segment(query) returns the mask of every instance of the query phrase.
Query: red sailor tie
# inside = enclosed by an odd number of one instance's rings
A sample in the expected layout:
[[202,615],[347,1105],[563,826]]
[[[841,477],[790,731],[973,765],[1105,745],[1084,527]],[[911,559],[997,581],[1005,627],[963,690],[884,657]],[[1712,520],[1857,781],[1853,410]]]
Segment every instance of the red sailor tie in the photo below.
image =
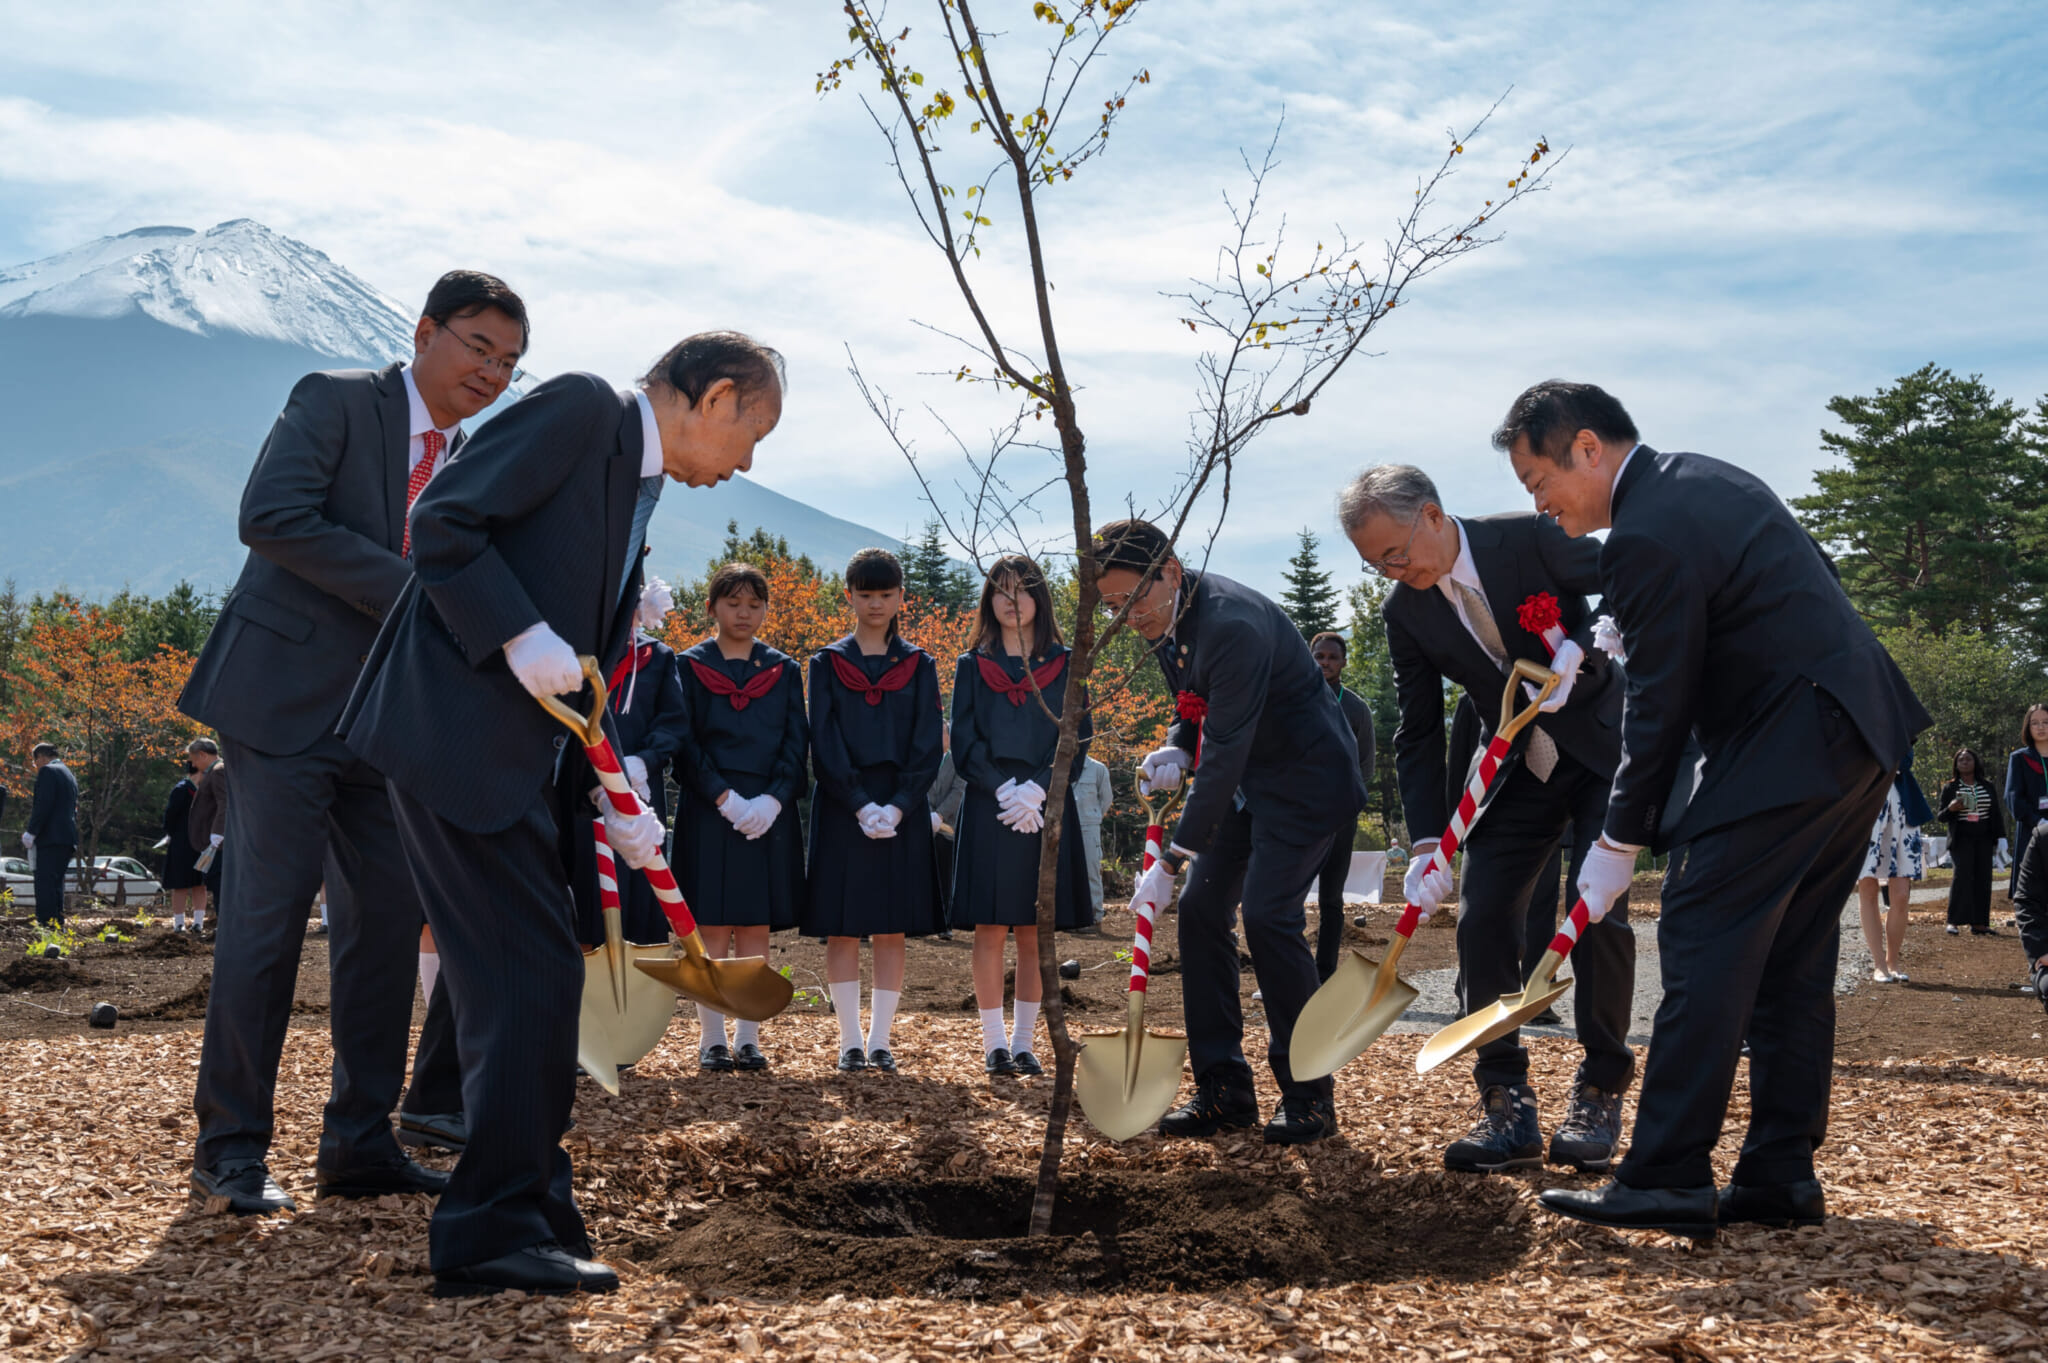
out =
[[406,509],[407,515],[402,545],[401,556],[410,559],[410,511],[421,492],[433,474],[439,456],[445,445],[445,438],[439,430],[430,429],[421,436],[423,451],[422,456],[413,467],[407,483]]
[[714,695],[728,698],[734,711],[744,711],[751,702],[766,697],[781,679],[784,668],[780,665],[757,674],[743,686],[734,682],[724,674],[695,659],[689,659],[690,665],[701,684]]

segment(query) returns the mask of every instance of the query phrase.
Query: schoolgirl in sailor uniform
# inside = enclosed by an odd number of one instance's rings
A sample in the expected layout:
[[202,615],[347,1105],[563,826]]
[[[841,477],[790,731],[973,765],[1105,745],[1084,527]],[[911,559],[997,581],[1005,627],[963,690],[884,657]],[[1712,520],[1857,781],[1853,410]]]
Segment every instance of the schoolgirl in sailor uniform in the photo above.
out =
[[[903,984],[905,936],[926,935],[940,929],[928,793],[942,759],[942,724],[935,666],[929,654],[902,639],[897,628],[903,599],[901,563],[885,549],[863,549],[846,566],[846,596],[856,618],[856,630],[811,657],[808,678],[812,760],[818,790],[812,802],[808,894],[800,926],[807,935],[826,938],[828,987],[840,1025],[840,1070],[897,1069],[888,1038]],[[859,939],[870,937],[874,968],[870,1026],[864,1040],[859,1026]]]
[[[983,586],[974,646],[958,658],[952,705],[952,754],[968,789],[958,819],[951,920],[955,928],[974,931],[973,978],[983,1029],[988,1074],[1043,1074],[1031,1047],[1043,988],[1038,963],[1036,901],[1044,812],[1064,705],[1069,652],[1060,640],[1053,605],[1043,573],[1031,559],[1017,554],[996,561]],[[1092,731],[1084,714],[1080,745],[1071,765],[1057,872],[1056,925],[1063,929],[1086,927],[1094,920],[1085,853],[1073,792]],[[1013,1023],[1007,1037],[1002,1024],[1005,939],[1015,935],[1017,960]]]
[[[734,562],[717,569],[707,587],[707,607],[718,633],[680,655],[681,687],[689,724],[674,768],[682,795],[676,824],[679,882],[712,957],[768,956],[771,931],[795,927],[804,895],[803,840],[797,804],[806,792],[809,737],[801,668],[794,660],[755,638],[769,607],[766,575],[751,564]],[[699,1005],[701,1069],[757,1071],[767,1067],[756,1023],[741,1019],[729,1050],[723,1015]]]

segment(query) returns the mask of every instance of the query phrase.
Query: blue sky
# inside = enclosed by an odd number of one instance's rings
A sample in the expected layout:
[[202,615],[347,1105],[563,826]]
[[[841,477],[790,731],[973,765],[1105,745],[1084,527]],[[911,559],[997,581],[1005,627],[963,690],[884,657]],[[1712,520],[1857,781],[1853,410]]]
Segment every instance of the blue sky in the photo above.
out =
[[[1807,490],[1830,395],[1868,391],[1928,361],[1983,374],[2000,393],[2030,402],[2048,391],[2048,30],[2037,4],[1481,4],[1419,19],[1415,5],[1157,1],[1111,43],[1101,77],[1148,68],[1106,155],[1046,204],[1064,351],[1080,383],[1098,504],[1154,506],[1183,461],[1198,348],[1166,294],[1209,272],[1229,226],[1220,195],[1244,188],[1239,148],[1262,148],[1284,108],[1283,163],[1267,192],[1297,239],[1382,236],[1450,130],[1513,89],[1445,197],[1450,207],[1489,196],[1536,136],[1569,151],[1549,191],[1500,220],[1506,239],[1423,283],[1309,418],[1283,423],[1256,448],[1214,550],[1221,569],[1271,587],[1302,526],[1325,534],[1328,565],[1356,580],[1330,518],[1333,492],[1359,465],[1398,458],[1430,468],[1456,512],[1527,505],[1486,435],[1521,386],[1552,374],[1596,380],[1623,397],[1651,444],[1709,452],[1756,469],[1788,497]],[[591,369],[623,382],[681,333],[739,325],[787,351],[794,376],[785,421],[755,465],[765,484],[888,531],[920,523],[916,484],[846,376],[846,352],[919,417],[928,402],[972,440],[1000,414],[961,386],[929,377],[961,356],[915,322],[961,330],[965,315],[885,165],[883,145],[850,91],[820,99],[812,80],[845,47],[845,23],[831,0],[663,5],[33,5],[4,0],[0,14],[0,265],[142,225],[253,217],[312,244],[402,301],[456,263],[501,272],[533,306],[535,370]],[[999,199],[984,285],[1000,318],[1026,318],[1010,227]],[[1013,30],[997,50],[999,70],[1030,71],[1036,42],[1026,0],[981,0],[983,24]],[[891,17],[924,33],[929,6],[895,0]],[[916,433],[944,470],[944,440],[928,421]]]

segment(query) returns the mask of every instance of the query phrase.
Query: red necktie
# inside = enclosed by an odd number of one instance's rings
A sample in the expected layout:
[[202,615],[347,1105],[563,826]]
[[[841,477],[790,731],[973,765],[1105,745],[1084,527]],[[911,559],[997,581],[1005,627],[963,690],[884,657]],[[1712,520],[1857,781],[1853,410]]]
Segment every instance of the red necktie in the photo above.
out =
[[410,531],[409,516],[413,505],[432,475],[439,456],[445,445],[445,437],[437,430],[430,429],[422,435],[423,454],[413,467],[408,480],[406,505],[407,517],[401,552],[402,557],[410,558]]

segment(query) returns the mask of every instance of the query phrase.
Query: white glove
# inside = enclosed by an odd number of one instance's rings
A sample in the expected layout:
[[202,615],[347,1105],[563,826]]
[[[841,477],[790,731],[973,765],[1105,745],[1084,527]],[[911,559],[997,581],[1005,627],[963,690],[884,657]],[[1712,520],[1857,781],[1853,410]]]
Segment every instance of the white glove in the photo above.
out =
[[876,819],[893,835],[899,826],[903,816],[903,812],[899,807],[892,805],[882,806]]
[[1038,810],[1030,808],[1021,809],[1019,821],[1012,825],[1017,832],[1027,835],[1036,834],[1044,828],[1044,817]]
[[1588,851],[1577,884],[1580,897],[1586,902],[1591,923],[1602,921],[1614,902],[1628,890],[1633,876],[1640,845],[1613,844],[1602,834]]
[[1193,759],[1186,751],[1175,747],[1167,747],[1153,751],[1146,756],[1140,766],[1139,787],[1141,793],[1149,795],[1158,791],[1172,791],[1179,787],[1185,771],[1192,765]]
[[1014,779],[1004,781],[1003,785],[995,790],[994,795],[1000,808],[1007,811],[1013,808],[1018,801],[1017,784]]
[[622,763],[629,783],[643,803],[651,803],[651,792],[648,780],[648,771],[645,761],[640,756],[628,755]]
[[943,826],[943,820],[941,815],[935,810],[930,812],[931,828],[934,835],[939,834]]
[[999,822],[1013,830],[1019,830],[1021,824],[1028,816],[1030,812],[1027,807],[1017,804],[1008,804],[1000,807],[997,816]]
[[661,821],[653,812],[645,810],[635,815],[627,816],[608,809],[603,818],[607,841],[618,857],[630,867],[637,869],[645,867],[660,850],[664,831]]
[[781,802],[766,793],[747,801],[747,810],[735,827],[750,840],[758,839],[770,829],[782,810]]
[[717,811],[737,830],[748,810],[748,801],[734,790],[729,789],[724,800],[716,806]]
[[1163,909],[1172,897],[1176,878],[1168,869],[1166,861],[1162,859],[1154,862],[1153,866],[1142,874],[1134,888],[1130,906],[1135,912],[1141,904],[1150,903],[1157,909]]
[[25,832],[21,836],[21,843],[25,850],[32,850],[35,843],[35,839],[33,835]]
[[1419,922],[1427,922],[1435,910],[1451,895],[1452,879],[1447,869],[1438,867],[1436,858],[1432,855],[1414,857],[1404,877],[1404,895],[1406,902],[1420,908]]
[[870,802],[857,810],[857,821],[864,835],[872,839],[881,839],[895,836],[894,826],[886,820],[882,806]]
[[[1548,700],[1544,701],[1539,708],[1541,713],[1553,713],[1563,708],[1569,699],[1573,685],[1585,658],[1583,649],[1574,641],[1567,639],[1557,650],[1551,661],[1551,668],[1561,679]],[[1523,688],[1532,701],[1540,694],[1540,689],[1533,683],[1524,681]]]
[[1028,781],[1016,787],[1018,799],[1034,811],[1042,811],[1048,792],[1034,781]]
[[1602,615],[1596,619],[1593,632],[1594,645],[1617,661],[1626,662],[1626,651],[1618,625],[1611,615]]
[[655,577],[645,584],[635,615],[636,627],[652,632],[658,632],[662,627],[666,617],[675,607],[673,594],[668,584],[661,578]]
[[217,834],[211,834],[209,840],[210,846],[216,849],[223,845],[224,835],[215,833]]
[[572,648],[543,620],[505,642],[503,648],[509,667],[524,689],[538,700],[578,692],[584,684],[580,664]]

